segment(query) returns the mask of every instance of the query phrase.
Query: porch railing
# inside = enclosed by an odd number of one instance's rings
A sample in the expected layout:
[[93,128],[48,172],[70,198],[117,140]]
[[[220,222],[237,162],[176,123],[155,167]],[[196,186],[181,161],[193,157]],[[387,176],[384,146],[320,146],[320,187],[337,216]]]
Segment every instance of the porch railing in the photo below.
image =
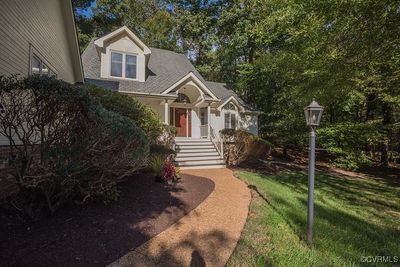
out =
[[210,128],[210,139],[216,148],[218,152],[222,158],[224,157],[223,144],[223,142],[218,133],[216,133],[214,129],[210,124],[209,130]]

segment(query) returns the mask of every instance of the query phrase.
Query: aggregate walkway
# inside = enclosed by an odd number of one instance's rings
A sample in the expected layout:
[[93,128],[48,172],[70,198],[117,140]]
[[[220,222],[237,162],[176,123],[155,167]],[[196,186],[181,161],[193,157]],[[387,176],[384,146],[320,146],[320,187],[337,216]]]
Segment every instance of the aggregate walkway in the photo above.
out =
[[228,169],[204,169],[200,170],[187,170],[183,171],[183,175],[206,177],[215,182],[215,189],[201,204],[184,217],[164,231],[151,239],[133,251],[125,255],[113,263],[108,267],[131,266],[212,266],[225,266],[239,239],[247,217],[249,204],[251,199],[251,194],[245,183],[234,177],[232,171]]

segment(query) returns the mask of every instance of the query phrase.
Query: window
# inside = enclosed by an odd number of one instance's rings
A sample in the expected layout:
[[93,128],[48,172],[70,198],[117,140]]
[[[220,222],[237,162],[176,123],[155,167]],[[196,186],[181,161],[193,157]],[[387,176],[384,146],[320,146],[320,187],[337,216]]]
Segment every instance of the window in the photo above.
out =
[[122,77],[122,63],[123,55],[119,53],[116,53],[112,52],[111,55],[111,76]]
[[127,78],[131,78],[136,79],[136,60],[137,60],[136,56],[128,55],[126,55],[126,71],[125,75]]
[[207,120],[208,120],[207,108],[201,108],[200,111],[200,117],[201,125],[206,125],[208,124]]
[[30,68],[31,73],[29,74],[34,74],[52,76],[56,76],[56,73],[48,67],[49,66],[35,54],[32,54],[31,61],[31,70]]
[[137,78],[137,59],[136,55],[131,55],[122,53],[112,52],[111,53],[111,67],[110,76],[117,77],[135,79]]
[[228,103],[230,104],[225,105],[224,110],[224,128],[231,129],[236,129],[236,107],[232,103]]

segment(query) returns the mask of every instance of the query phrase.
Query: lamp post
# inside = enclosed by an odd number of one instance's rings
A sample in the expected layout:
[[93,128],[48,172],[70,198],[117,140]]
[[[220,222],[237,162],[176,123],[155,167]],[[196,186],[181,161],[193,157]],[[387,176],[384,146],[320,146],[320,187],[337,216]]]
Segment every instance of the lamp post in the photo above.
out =
[[314,202],[314,187],[315,165],[315,140],[316,136],[315,131],[316,127],[319,125],[322,115],[323,111],[323,107],[321,106],[313,99],[309,106],[305,107],[304,109],[306,120],[307,125],[310,129],[309,140],[309,163],[308,170],[309,168],[308,183],[308,201],[307,224],[307,240],[310,245],[312,245],[313,235],[313,224]]

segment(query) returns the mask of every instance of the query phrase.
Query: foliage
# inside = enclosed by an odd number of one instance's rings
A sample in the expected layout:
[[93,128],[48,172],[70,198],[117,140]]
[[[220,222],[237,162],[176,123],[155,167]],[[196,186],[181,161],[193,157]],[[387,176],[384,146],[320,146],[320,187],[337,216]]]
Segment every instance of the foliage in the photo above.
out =
[[164,166],[164,172],[163,179],[167,182],[171,181],[175,181],[177,178],[177,174],[176,169],[173,163],[169,160],[166,160]]
[[8,138],[11,151],[11,162],[13,169],[14,180],[20,189],[16,198],[11,200],[13,206],[32,217],[37,215],[45,207],[52,213],[63,204],[71,200],[82,201],[89,199],[101,199],[107,201],[115,198],[118,192],[116,186],[119,180],[143,166],[148,150],[147,140],[143,131],[131,120],[93,104],[87,92],[79,86],[74,86],[56,79],[40,76],[33,76],[20,80],[14,77],[8,78],[0,77],[0,104],[3,110],[0,114],[0,134]]
[[86,90],[89,92],[90,96],[98,102],[105,108],[110,111],[118,113],[121,115],[129,118],[137,124],[137,126],[144,130],[151,144],[152,143],[156,143],[158,138],[164,133],[164,127],[155,112],[149,107],[140,103],[132,97],[113,91],[100,88],[93,85],[85,85]]
[[306,173],[290,171],[276,175],[265,175],[249,172],[240,172],[234,173],[246,182],[253,191],[253,199],[249,209],[249,216],[237,247],[228,262],[227,266],[362,266],[360,259],[365,256],[374,255],[378,253],[384,255],[398,255],[399,248],[398,243],[399,230],[398,225],[398,215],[400,211],[400,204],[399,199],[400,189],[385,179],[359,179],[317,172],[315,182],[314,244],[312,248],[306,244],[307,190],[308,181]]
[[[81,35],[99,36],[119,26],[129,25],[146,44],[170,49],[179,52],[184,52],[206,78],[227,83],[247,102],[263,112],[259,117],[260,136],[280,146],[295,146],[303,150],[307,145],[307,131],[302,110],[314,97],[325,109],[321,124],[333,129],[336,124],[362,125],[353,128],[363,136],[363,125],[376,121],[383,138],[343,158],[343,153],[331,153],[340,163],[346,158],[354,159],[364,155],[374,162],[378,161],[385,166],[394,161],[400,152],[399,140],[400,98],[398,91],[400,80],[398,72],[400,65],[400,26],[398,1],[349,0],[329,2],[321,0],[304,2],[273,0],[261,2],[256,0],[236,1],[158,1],[146,0],[100,0],[93,9],[93,17],[77,20]],[[77,0],[76,8],[88,6],[85,0]],[[365,142],[358,137],[357,148],[362,147]],[[350,165],[360,165],[355,160]],[[81,37],[86,42],[90,38]]]
[[158,139],[158,143],[161,144],[170,149],[173,149],[174,141],[175,143],[175,138],[177,131],[176,127],[169,125],[163,125],[162,129],[163,129],[162,133],[159,137]]
[[[382,143],[383,143],[384,134],[380,131],[381,121],[373,121],[366,123],[338,123],[331,126],[324,127],[317,130],[319,143],[322,147],[326,148],[329,153],[335,157],[333,163],[338,166],[348,169],[354,170],[363,165],[369,165],[374,157],[374,155],[378,153]],[[370,151],[371,155],[369,159],[365,153],[366,147]]]
[[224,156],[228,165],[232,166],[255,162],[259,159],[263,159],[267,157],[271,152],[272,144],[248,132],[241,130],[228,129],[224,129],[220,131],[224,146]]
[[157,156],[153,156],[150,161],[150,166],[155,177],[160,177],[160,179],[163,175],[164,167],[165,157],[158,155]]

